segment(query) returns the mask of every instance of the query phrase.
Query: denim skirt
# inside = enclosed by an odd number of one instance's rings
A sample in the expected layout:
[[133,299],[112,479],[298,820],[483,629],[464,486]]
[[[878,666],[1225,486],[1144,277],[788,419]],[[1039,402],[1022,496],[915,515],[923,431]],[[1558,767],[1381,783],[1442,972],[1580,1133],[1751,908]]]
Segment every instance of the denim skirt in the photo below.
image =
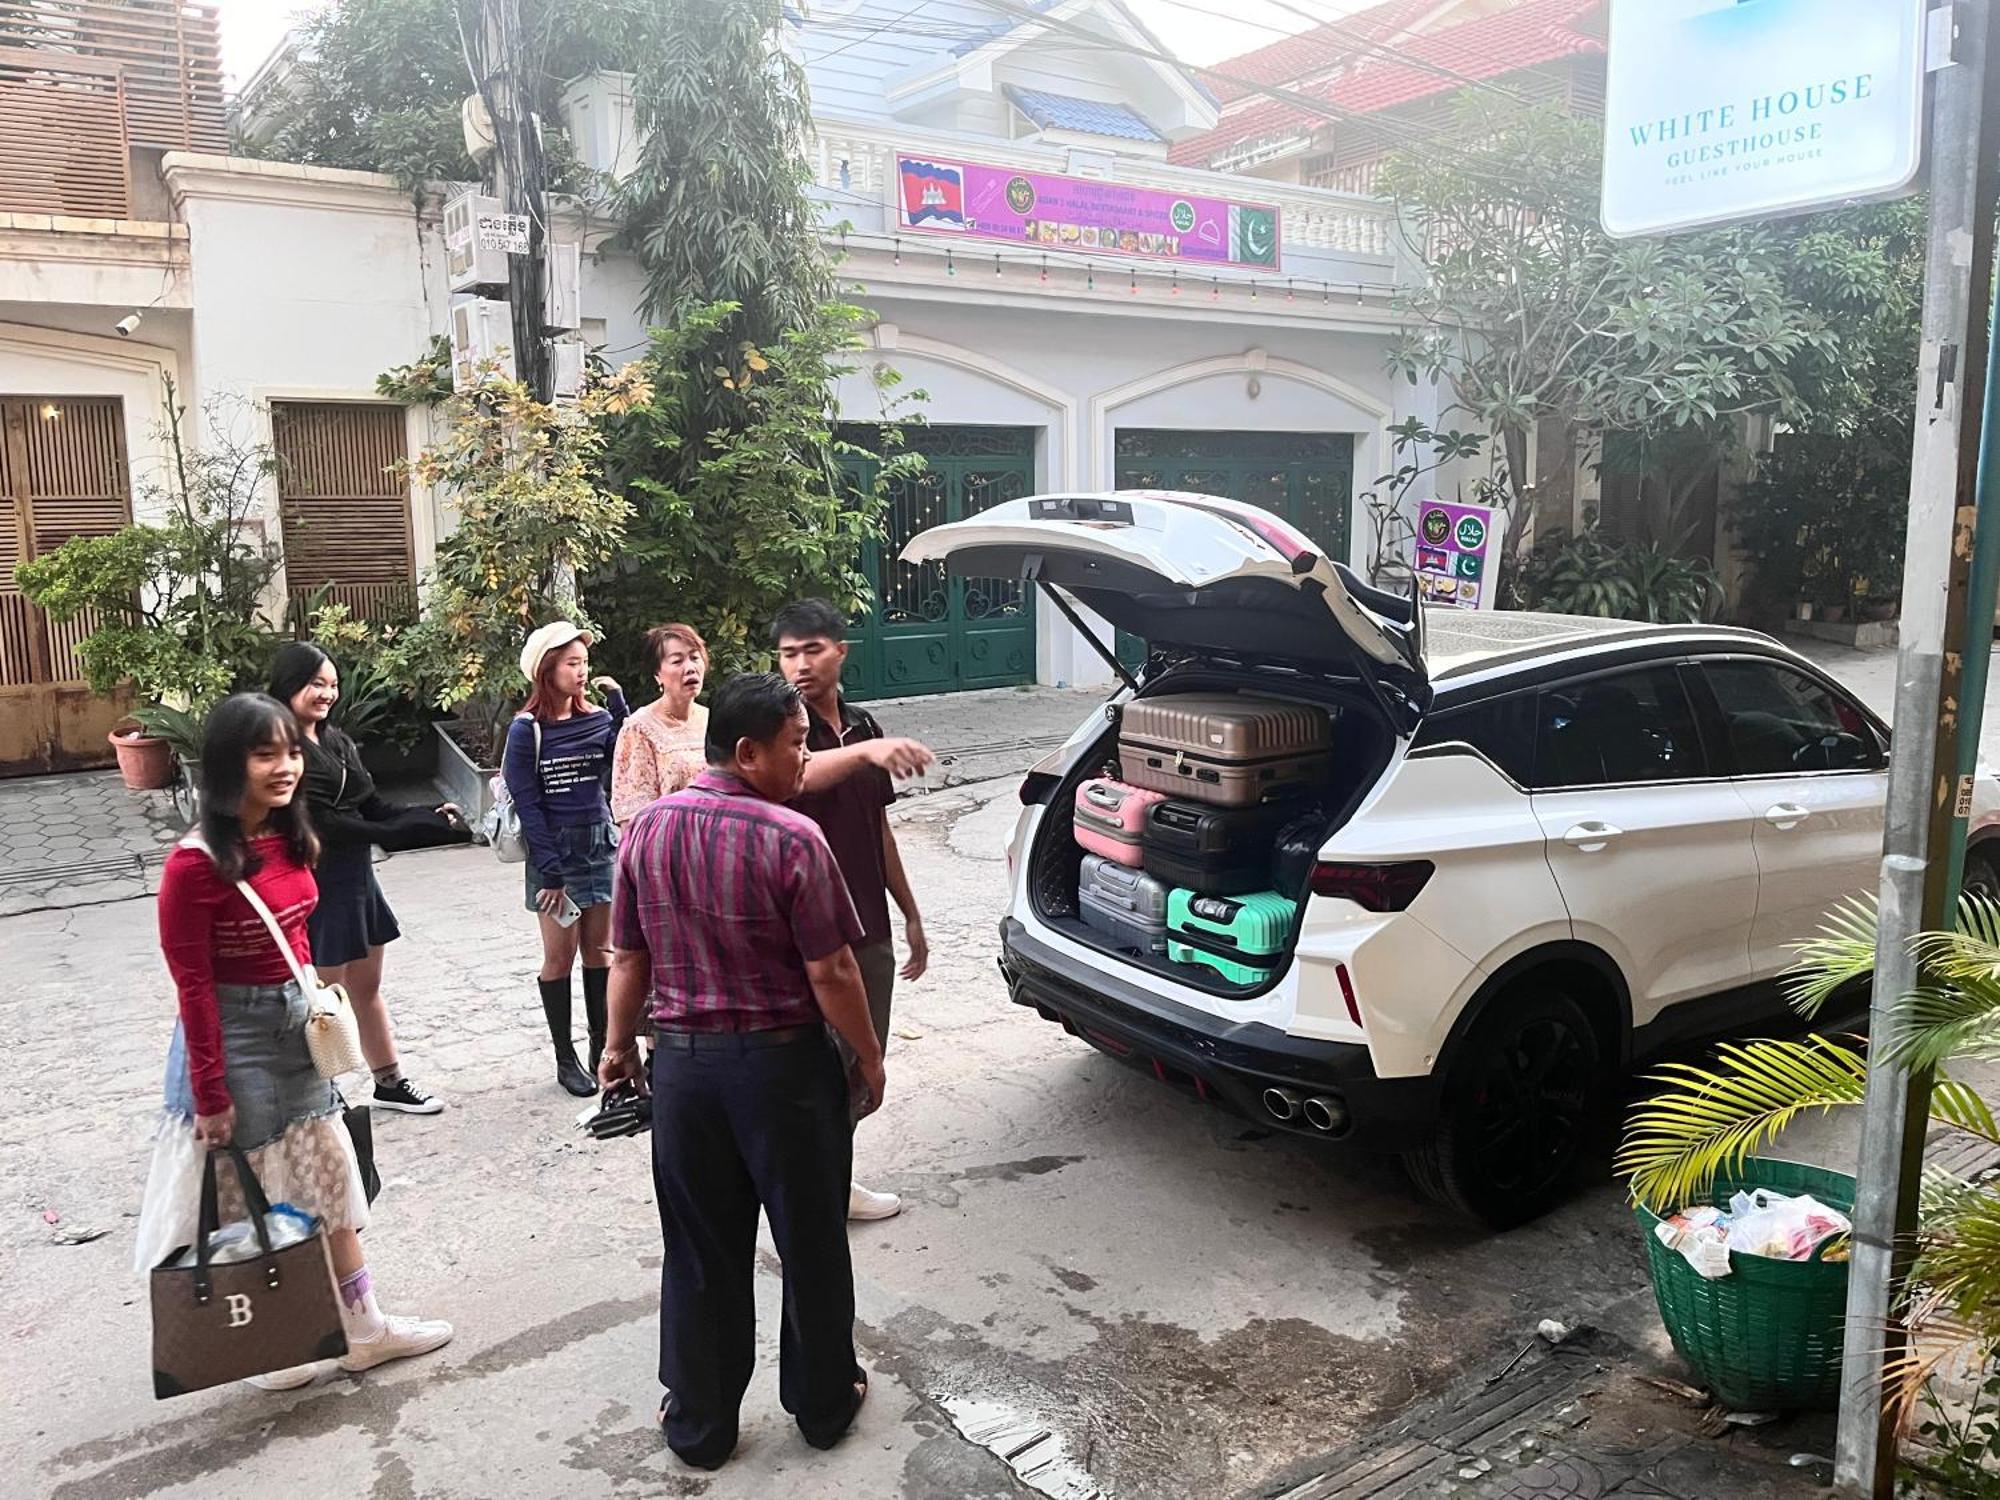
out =
[[[217,985],[226,1084],[236,1111],[234,1142],[249,1151],[271,1143],[295,1124],[338,1112],[341,1106],[332,1081],[318,1074],[306,1043],[306,1001],[296,982],[257,986]],[[164,1086],[164,1106],[170,1114],[191,1119],[195,1112],[183,1030],[177,1021],[170,1049]]]
[[[564,888],[578,908],[588,908],[610,902],[616,859],[616,837],[613,825],[608,821],[599,824],[550,830],[560,859]],[[539,895],[543,887],[542,873],[532,860],[525,864],[525,904],[528,910],[539,911]]]
[[315,870],[320,899],[307,920],[313,961],[322,968],[338,966],[366,957],[371,948],[396,940],[401,932],[374,873],[372,848],[361,844],[324,852]]

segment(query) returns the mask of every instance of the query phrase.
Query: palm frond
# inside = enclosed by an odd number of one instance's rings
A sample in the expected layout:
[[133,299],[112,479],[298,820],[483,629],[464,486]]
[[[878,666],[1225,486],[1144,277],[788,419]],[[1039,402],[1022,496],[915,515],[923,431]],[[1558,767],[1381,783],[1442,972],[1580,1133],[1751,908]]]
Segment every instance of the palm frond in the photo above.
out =
[[2000,957],[2000,903],[1991,898],[1974,893],[1967,892],[1960,895],[1957,910],[1957,931]]
[[1950,1195],[1925,1225],[1925,1241],[1912,1270],[1912,1278],[1947,1315],[1981,1327],[1988,1339],[2000,1343],[2000,1191],[1989,1185]]
[[1992,1144],[2000,1147],[2000,1129],[1990,1108],[1979,1093],[1969,1085],[1947,1078],[1940,1078],[1934,1087],[1930,1109],[1931,1116]]
[[[1955,976],[1934,968],[1929,972],[1943,983],[1928,985],[1901,999],[1895,1009],[1896,1024],[1893,1039],[1884,1050],[1884,1058],[1896,1066],[1911,1069],[1936,1067],[1952,1057],[1989,1057],[2000,1055],[2000,977]],[[1918,940],[1927,945],[1954,935],[1928,933]]]
[[1797,959],[1785,977],[1785,990],[1792,1007],[1809,1018],[1817,1013],[1840,990],[1869,976],[1875,967],[1878,919],[1877,902],[1872,895],[1845,898],[1829,913],[1817,936],[1793,947]]
[[1934,1376],[1943,1368],[1959,1367],[1986,1354],[1992,1347],[1992,1331],[1930,1308],[1916,1309],[1911,1319],[1914,1341],[1889,1353],[1883,1367],[1887,1412],[1900,1434],[1907,1437]]
[[1630,1179],[1634,1199],[1661,1214],[1708,1199],[1719,1171],[1739,1169],[1743,1160],[1805,1114],[1862,1102],[1868,1065],[1859,1050],[1819,1035],[1796,1040],[1764,1040],[1720,1046],[1714,1067],[1672,1063],[1650,1077],[1665,1089],[1633,1109],[1614,1168]]

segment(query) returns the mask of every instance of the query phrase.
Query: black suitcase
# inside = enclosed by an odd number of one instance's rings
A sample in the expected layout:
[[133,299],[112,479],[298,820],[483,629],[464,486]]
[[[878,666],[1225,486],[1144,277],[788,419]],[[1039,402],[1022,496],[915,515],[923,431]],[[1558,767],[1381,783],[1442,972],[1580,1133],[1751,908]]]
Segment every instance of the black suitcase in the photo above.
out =
[[1144,871],[1169,885],[1209,895],[1233,895],[1270,889],[1276,840],[1280,830],[1299,816],[1296,805],[1280,804],[1233,808],[1169,798],[1151,807],[1141,844]]

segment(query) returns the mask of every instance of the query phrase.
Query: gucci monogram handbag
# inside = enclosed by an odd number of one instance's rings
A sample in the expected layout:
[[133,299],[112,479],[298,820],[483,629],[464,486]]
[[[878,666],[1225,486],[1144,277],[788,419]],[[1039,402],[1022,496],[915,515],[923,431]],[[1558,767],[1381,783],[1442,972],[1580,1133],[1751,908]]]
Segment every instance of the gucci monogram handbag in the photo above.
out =
[[159,1400],[282,1369],[341,1356],[348,1351],[325,1233],[317,1218],[309,1235],[274,1247],[269,1202],[242,1149],[227,1147],[243,1192],[258,1250],[251,1258],[218,1262],[212,1259],[219,1222],[216,1181],[216,1150],[205,1161],[193,1261],[182,1265],[188,1247],[179,1247],[150,1272],[154,1391]]

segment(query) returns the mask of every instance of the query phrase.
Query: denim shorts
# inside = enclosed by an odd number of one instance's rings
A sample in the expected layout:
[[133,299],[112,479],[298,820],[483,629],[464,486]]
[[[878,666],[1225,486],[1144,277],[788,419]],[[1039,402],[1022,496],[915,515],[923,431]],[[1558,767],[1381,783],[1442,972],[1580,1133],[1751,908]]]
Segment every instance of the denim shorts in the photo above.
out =
[[[270,1143],[296,1123],[336,1112],[341,1106],[332,1082],[317,1073],[305,1039],[306,1002],[296,982],[279,985],[216,985],[226,1082],[236,1113],[234,1141],[248,1151]],[[164,1105],[169,1112],[190,1119],[195,1113],[183,1031],[177,1022],[171,1043],[164,1088]]]
[[[550,830],[560,859],[563,887],[577,906],[585,909],[610,902],[616,858],[616,835],[612,824],[607,821],[599,824]],[[539,897],[543,887],[542,872],[531,859],[525,866],[525,905],[529,911],[539,911]]]

